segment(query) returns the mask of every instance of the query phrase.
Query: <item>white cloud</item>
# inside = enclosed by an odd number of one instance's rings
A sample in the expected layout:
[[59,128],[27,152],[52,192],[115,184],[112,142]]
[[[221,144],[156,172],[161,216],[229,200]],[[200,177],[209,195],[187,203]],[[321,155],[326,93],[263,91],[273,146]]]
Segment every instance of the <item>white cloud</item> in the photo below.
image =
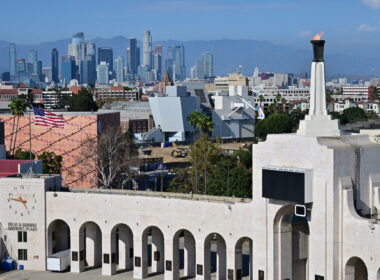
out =
[[374,9],[376,9],[380,8],[380,0],[362,0],[363,3],[368,6]]
[[362,24],[358,27],[358,31],[368,32],[377,30],[377,27],[372,26],[367,24]]
[[311,37],[312,35],[312,34],[311,30],[302,30],[304,31],[300,31],[298,34],[299,37]]

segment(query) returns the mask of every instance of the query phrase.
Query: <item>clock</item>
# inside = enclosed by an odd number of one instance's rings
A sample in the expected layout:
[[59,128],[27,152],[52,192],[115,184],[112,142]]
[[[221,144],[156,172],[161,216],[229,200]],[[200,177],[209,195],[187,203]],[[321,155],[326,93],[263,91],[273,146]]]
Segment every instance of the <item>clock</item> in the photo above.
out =
[[37,197],[34,192],[30,190],[29,186],[20,185],[18,186],[14,186],[9,193],[7,199],[8,207],[9,211],[15,215],[26,217],[30,216],[34,212],[36,211],[37,207]]

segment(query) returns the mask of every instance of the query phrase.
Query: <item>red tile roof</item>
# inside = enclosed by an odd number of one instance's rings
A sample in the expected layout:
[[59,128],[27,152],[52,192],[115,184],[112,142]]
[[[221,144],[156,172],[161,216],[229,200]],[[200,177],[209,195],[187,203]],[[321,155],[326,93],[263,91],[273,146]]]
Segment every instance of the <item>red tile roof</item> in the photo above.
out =
[[18,94],[18,90],[16,89],[0,89],[0,94]]

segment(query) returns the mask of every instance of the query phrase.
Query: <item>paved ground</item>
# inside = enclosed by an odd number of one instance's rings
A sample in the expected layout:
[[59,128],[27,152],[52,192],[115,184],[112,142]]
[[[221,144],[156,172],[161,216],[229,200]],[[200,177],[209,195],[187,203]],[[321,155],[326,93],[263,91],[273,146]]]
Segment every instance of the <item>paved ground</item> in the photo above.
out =
[[[133,275],[132,271],[123,273],[117,274],[113,276],[101,276],[101,269],[92,270],[77,274],[78,273],[63,272],[37,271],[15,271],[0,273],[0,279],[3,280],[73,280],[71,279],[80,280],[104,280],[133,279],[132,275]],[[162,273],[161,275],[153,276],[146,278],[152,280],[163,280],[164,276]],[[185,278],[190,280],[192,278]]]
[[[59,272],[41,271],[16,271],[8,272],[0,274],[0,279],[3,280],[73,280],[71,279],[80,280],[106,280],[110,279],[114,280],[123,279],[133,279],[132,275],[132,271],[128,272],[121,273],[113,276],[101,276],[101,269],[96,269],[92,270],[77,274],[78,273],[62,272],[64,273]],[[153,280],[160,280],[164,279],[164,275],[158,275],[147,278]]]

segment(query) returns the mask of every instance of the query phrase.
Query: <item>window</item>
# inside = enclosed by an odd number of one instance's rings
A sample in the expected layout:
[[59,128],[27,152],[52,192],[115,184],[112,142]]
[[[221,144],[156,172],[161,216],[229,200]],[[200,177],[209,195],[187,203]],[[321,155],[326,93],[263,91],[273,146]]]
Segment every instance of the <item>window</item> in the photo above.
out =
[[22,260],[26,261],[27,259],[27,249],[18,249],[18,260]]
[[18,242],[22,242],[26,243],[27,241],[27,232],[25,231],[18,231]]

